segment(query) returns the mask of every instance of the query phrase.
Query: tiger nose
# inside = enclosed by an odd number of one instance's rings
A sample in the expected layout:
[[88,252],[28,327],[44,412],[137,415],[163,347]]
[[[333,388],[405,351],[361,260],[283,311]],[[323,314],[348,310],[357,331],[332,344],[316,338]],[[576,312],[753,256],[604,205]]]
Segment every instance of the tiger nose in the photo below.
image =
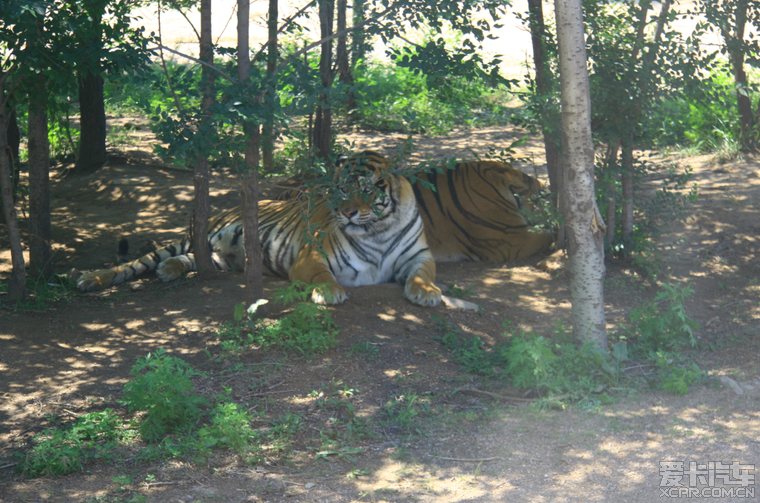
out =
[[342,212],[346,218],[350,219],[354,216],[358,214],[358,210],[350,209],[345,209],[347,210],[342,210]]

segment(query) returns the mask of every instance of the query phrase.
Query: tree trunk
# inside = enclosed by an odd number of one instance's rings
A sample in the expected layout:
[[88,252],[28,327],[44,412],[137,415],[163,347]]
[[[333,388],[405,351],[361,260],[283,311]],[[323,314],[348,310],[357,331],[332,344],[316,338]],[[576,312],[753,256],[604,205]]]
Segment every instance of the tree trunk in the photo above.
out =
[[50,242],[51,236],[49,175],[50,163],[50,148],[48,136],[47,109],[46,99],[47,93],[45,78],[39,77],[29,92],[28,130],[29,174],[29,194],[30,270],[36,275],[41,275],[45,278],[49,278],[53,273]]
[[[624,240],[632,234],[634,227],[634,185],[635,179],[633,149],[634,143],[634,137],[632,133],[627,133],[619,139],[621,150],[621,172],[622,190],[621,213],[621,236]],[[659,47],[659,42],[668,19],[668,13],[673,0],[665,0],[661,3],[661,7],[652,41],[653,48],[643,57],[643,73],[648,72],[656,57]],[[640,10],[638,22],[637,38],[631,58],[631,65],[635,66],[639,57],[640,50],[644,45],[644,37],[649,6],[642,2]],[[647,85],[646,76],[641,76],[639,82],[640,96],[632,103],[631,112],[628,116],[629,123],[637,123],[641,120],[642,114],[641,96],[647,96]],[[614,220],[608,223],[608,235],[614,235]]]
[[555,12],[557,23],[562,103],[562,128],[563,152],[568,162],[568,171],[563,191],[567,198],[566,224],[570,265],[570,280],[572,304],[573,334],[580,340],[589,341],[606,351],[607,341],[603,294],[603,281],[605,274],[603,240],[605,227],[595,202],[594,183],[594,149],[591,135],[590,92],[585,45],[581,0],[555,0]]
[[[16,117],[15,106],[10,105],[11,98],[9,96],[7,103],[3,105],[6,119],[7,134],[5,135],[6,141],[5,156],[7,160],[13,200],[12,203],[15,203],[15,197],[17,192],[20,175],[18,167],[18,162],[20,139],[20,134]],[[4,212],[0,211],[0,223],[4,223],[5,219]],[[0,206],[2,203],[2,195],[0,192]],[[0,127],[0,132],[4,130]]]
[[[549,94],[551,88],[550,83],[551,76],[547,68],[544,53],[544,45],[546,38],[543,12],[542,7],[542,0],[528,0],[529,12],[529,25],[531,34],[537,93],[541,96],[545,96]],[[560,178],[559,174],[560,158],[560,153],[556,138],[556,133],[542,126],[542,132],[548,173],[550,184],[550,190],[554,204],[558,205],[558,195],[560,191]]]
[[[339,82],[343,84],[347,87],[346,119],[349,124],[355,122],[356,116],[356,107],[357,107],[355,94],[352,88],[354,85],[353,73],[349,61],[349,57],[347,47],[347,36],[344,34],[337,38],[336,58]],[[347,0],[337,0],[337,28],[338,32],[343,32],[346,28]]]
[[[192,232],[194,256],[198,273],[202,277],[207,276],[216,269],[211,259],[208,241],[208,226],[210,210],[209,189],[209,171],[207,155],[207,149],[203,148],[194,166],[194,206]],[[211,22],[212,15],[211,0],[201,0],[201,21],[200,60],[213,65],[212,29]],[[210,127],[209,111],[215,102],[214,89],[214,75],[211,69],[203,64],[202,71],[202,83],[201,87],[202,97],[201,106],[203,114],[202,123]]]
[[606,244],[611,247],[614,243],[616,222],[616,189],[614,175],[614,168],[617,163],[617,159],[619,147],[619,143],[612,139],[608,144],[605,169],[608,179],[606,183],[606,190],[608,206],[607,205],[606,223],[607,227],[606,236]]
[[[248,139],[245,155],[245,168],[242,178],[243,206],[243,233],[245,253],[245,265],[244,276],[246,304],[249,306],[263,297],[262,256],[258,225],[258,183],[257,172],[260,159],[260,129],[258,124],[246,124],[244,129]],[[246,82],[249,76],[250,64],[248,47],[249,33],[248,28],[249,6],[248,0],[238,0],[238,78],[240,82]]]
[[[11,252],[12,269],[8,293],[10,301],[17,302],[22,300],[26,297],[25,280],[25,262],[16,213],[12,193],[10,166],[6,155],[0,155],[0,199],[2,203],[4,216],[7,228]],[[7,127],[8,127],[4,86],[5,76],[0,69],[0,153],[4,153],[7,147]]]
[[249,306],[263,297],[262,254],[258,226],[258,184],[257,171],[259,160],[259,146],[260,140],[259,125],[254,125],[248,132],[248,146],[245,156],[247,170],[242,180],[243,198],[243,230],[245,250],[245,269],[244,273],[245,295],[246,302]]
[[6,152],[8,157],[14,193],[18,187],[20,177],[19,164],[20,142],[20,133],[17,120],[16,106],[10,106],[10,111],[7,115],[7,145]]
[[735,15],[736,23],[733,29],[733,33],[730,32],[730,26],[721,29],[732,66],[737,92],[737,104],[740,117],[742,140],[746,145],[750,140],[750,132],[753,128],[755,120],[753,113],[751,101],[747,93],[747,77],[744,67],[745,55],[740,46],[744,38],[747,18],[748,0],[739,0],[736,5]]
[[357,29],[352,32],[351,68],[355,70],[357,66],[358,61],[365,59],[365,55],[366,45],[363,24],[365,20],[365,0],[353,0],[353,26],[361,26],[361,28]]
[[[332,140],[331,132],[332,120],[332,110],[326,90],[332,86],[332,40],[327,40],[321,44],[321,51],[319,68],[321,77],[321,84],[325,91],[320,97],[317,109],[314,130],[314,143],[318,157],[328,162],[330,157]],[[334,0],[320,0],[319,5],[320,28],[321,38],[325,39],[332,36],[333,32]]]
[[[269,42],[267,56],[267,74],[273,78],[275,74],[278,58],[278,0],[269,0],[268,39]],[[275,133],[273,121],[267,121],[262,128],[262,159],[264,170],[268,173],[274,171],[274,147]],[[271,89],[273,95],[275,90]],[[274,80],[271,84],[274,85]]]
[[731,56],[733,71],[737,93],[737,105],[739,113],[742,138],[742,142],[748,142],[755,120],[753,113],[751,101],[748,95],[747,80],[747,76],[743,66],[744,62],[744,54],[740,51],[735,51]]
[[755,137],[760,139],[760,101],[758,101],[758,105],[755,112],[755,117],[759,118],[756,122],[755,131],[754,133]]
[[89,72],[83,73],[78,73],[80,114],[80,136],[78,157],[72,174],[79,175],[91,174],[100,169],[107,162],[106,149],[106,118],[104,106],[104,80],[102,76]]
[[634,216],[633,212],[634,206],[634,179],[632,135],[629,135],[628,139],[621,142],[622,151],[621,160],[622,184],[621,221],[621,234],[624,239],[628,237],[632,234],[634,226]]

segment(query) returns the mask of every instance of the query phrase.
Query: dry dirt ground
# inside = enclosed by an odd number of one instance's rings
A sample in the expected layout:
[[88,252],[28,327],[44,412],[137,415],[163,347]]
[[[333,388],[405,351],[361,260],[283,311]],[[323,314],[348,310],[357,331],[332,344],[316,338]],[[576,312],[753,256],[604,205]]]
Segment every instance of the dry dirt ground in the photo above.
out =
[[[643,389],[629,395],[620,392],[614,404],[589,409],[539,410],[527,403],[497,402],[461,389],[482,386],[501,394],[521,395],[501,381],[485,382],[460,370],[437,339],[435,316],[490,344],[503,340],[503,323],[549,335],[558,320],[571,317],[567,273],[537,271],[534,260],[510,264],[476,263],[439,264],[438,283],[472,289],[469,300],[482,306],[481,312],[417,307],[402,299],[402,286],[392,284],[350,289],[348,302],[330,309],[340,328],[338,347],[312,360],[270,351],[250,351],[235,359],[208,359],[221,353],[216,333],[221,322],[231,320],[233,305],[241,300],[242,277],[235,273],[220,274],[207,281],[190,278],[163,285],[152,276],[140,281],[141,290],[129,284],[28,309],[13,309],[0,293],[0,502],[150,501],[154,502],[480,502],[503,501],[558,502],[614,501],[645,502],[660,500],[660,461],[734,462],[760,466],[760,375],[758,353],[760,338],[760,164],[752,156],[717,165],[710,157],[671,159],[655,155],[651,162],[692,166],[700,195],[687,222],[673,224],[662,258],[664,281],[688,281],[696,292],[686,303],[688,314],[702,325],[698,332],[702,347],[691,354],[712,377],[683,396]],[[135,359],[163,347],[209,374],[196,382],[199,391],[211,397],[229,386],[236,400],[258,416],[253,427],[265,429],[286,412],[302,417],[302,428],[285,447],[266,446],[264,463],[249,467],[223,451],[205,465],[174,459],[138,464],[128,455],[114,465],[90,463],[83,472],[63,477],[28,479],[14,471],[14,454],[47,426],[51,413],[68,423],[76,416],[109,406],[124,414],[119,398]],[[166,244],[182,235],[191,215],[192,179],[189,173],[165,167],[152,157],[147,132],[133,128],[115,148],[110,165],[90,177],[52,181],[55,270],[98,268],[115,263],[117,238],[129,236],[134,257],[150,242]],[[630,309],[653,297],[658,287],[628,262],[607,261],[606,300],[609,330],[624,320]],[[504,129],[457,131],[446,137],[418,140],[415,157],[471,156],[468,146],[482,155],[489,145],[505,148],[521,132]],[[213,181],[212,206],[217,211],[239,203],[233,178],[220,172]],[[344,135],[358,148],[386,149],[398,143],[402,136],[352,130]],[[412,427],[382,420],[383,406],[416,397]],[[363,430],[351,433],[335,421],[341,412],[325,405],[328,397],[351,403]],[[321,433],[339,447],[362,450],[354,460],[333,455],[315,460]],[[520,167],[543,178],[540,143],[531,139],[519,151],[535,161]],[[7,280],[10,265],[5,229],[0,227],[0,280]],[[732,376],[742,387],[742,395],[718,382],[718,375]],[[287,284],[283,279],[264,279],[267,295]],[[720,501],[758,501],[760,491],[752,498],[715,498]],[[113,481],[119,475],[132,481],[127,485]],[[112,126],[134,120],[112,119]]]

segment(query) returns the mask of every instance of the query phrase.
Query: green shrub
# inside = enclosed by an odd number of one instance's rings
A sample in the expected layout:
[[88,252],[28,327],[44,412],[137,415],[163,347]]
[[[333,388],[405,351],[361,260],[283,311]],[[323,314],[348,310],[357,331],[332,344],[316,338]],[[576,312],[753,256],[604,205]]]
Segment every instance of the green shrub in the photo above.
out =
[[684,305],[685,300],[695,292],[689,285],[671,284],[662,284],[663,289],[651,300],[632,310],[629,319],[630,325],[620,324],[619,337],[632,345],[633,349],[642,354],[649,354],[661,351],[676,351],[682,349],[686,346],[696,347],[697,341],[694,332],[700,325],[687,316]]
[[131,411],[145,410],[146,414],[139,427],[140,434],[144,440],[151,443],[156,442],[169,433],[192,427],[201,415],[201,407],[208,403],[204,398],[193,394],[193,384],[190,378],[201,374],[195,370],[185,361],[167,354],[164,349],[158,349],[152,354],[148,354],[146,358],[140,358],[130,371],[134,379],[125,385],[123,401]]
[[567,337],[560,321],[554,340],[550,340],[532,333],[513,338],[512,342],[506,353],[508,362],[507,371],[517,387],[528,388],[537,388],[543,397],[575,401],[582,400],[595,390],[616,382],[617,376],[610,356],[599,351],[590,343],[578,345]]
[[694,361],[687,365],[682,356],[669,354],[663,351],[656,352],[656,362],[658,377],[662,389],[669,391],[677,395],[682,395],[687,393],[690,387],[706,377],[706,373],[701,370]]
[[492,377],[498,376],[507,363],[505,356],[506,344],[502,344],[492,348],[487,348],[479,337],[475,337],[468,339],[462,336],[460,331],[453,323],[445,322],[433,314],[432,318],[438,323],[437,330],[443,334],[433,337],[450,351],[451,359],[460,365],[462,370],[472,373]]
[[354,75],[357,88],[357,113],[362,124],[369,128],[406,132],[417,132],[433,135],[447,134],[455,126],[481,126],[506,123],[510,112],[504,105],[506,90],[502,88],[491,89],[485,81],[451,75],[445,78],[433,79],[399,66],[370,61],[358,66]]
[[286,306],[294,305],[293,311],[277,320],[258,320],[253,318],[259,305],[265,301],[260,301],[246,310],[242,303],[235,306],[234,321],[222,325],[217,335],[220,339],[224,350],[230,352],[240,352],[251,346],[270,347],[276,346],[287,351],[296,351],[307,357],[323,353],[338,345],[335,336],[339,331],[327,307],[308,302],[313,288],[319,288],[321,285],[309,285],[296,281],[287,287],[276,291],[274,295],[277,302]]
[[687,315],[684,305],[686,299],[695,292],[689,285],[671,284],[662,284],[662,290],[650,301],[646,302],[640,307],[633,309],[629,317],[629,325],[621,324],[615,336],[626,346],[632,358],[647,362],[656,367],[656,374],[650,379],[650,384],[677,394],[685,394],[692,385],[704,377],[705,374],[696,364],[677,352],[689,347],[694,349],[698,344],[694,331],[699,328],[699,324]]
[[[729,153],[736,150],[741,144],[741,127],[736,101],[736,90],[731,69],[727,62],[720,62],[711,71],[709,77],[701,81],[698,87],[685,90],[680,96],[663,101],[654,108],[649,118],[653,133],[652,141],[659,146],[676,145],[691,145],[702,151]],[[749,81],[758,82],[758,72],[749,71]],[[753,108],[757,106],[757,98],[753,96]]]
[[120,421],[110,408],[104,411],[89,413],[81,417],[70,427],[62,429],[48,429],[33,438],[34,447],[21,458],[17,468],[30,477],[65,475],[82,469],[87,461],[92,459],[113,457],[114,442],[119,434]]
[[276,345],[287,351],[296,351],[307,357],[311,357],[325,352],[337,345],[335,337],[338,331],[328,309],[324,306],[308,302],[297,303],[293,312],[270,324],[258,327],[256,334],[253,339],[254,344],[264,346]]
[[387,402],[381,411],[386,424],[391,424],[405,431],[415,431],[420,434],[418,426],[421,416],[426,416],[430,414],[430,404],[428,400],[423,400],[411,390],[407,390],[404,394],[395,397]]
[[260,449],[259,442],[259,436],[251,426],[252,418],[246,409],[241,409],[239,405],[230,401],[225,397],[220,397],[224,399],[215,405],[210,423],[199,430],[198,437],[204,449],[217,448],[229,449],[235,451],[247,462],[256,462],[259,458],[258,453]]

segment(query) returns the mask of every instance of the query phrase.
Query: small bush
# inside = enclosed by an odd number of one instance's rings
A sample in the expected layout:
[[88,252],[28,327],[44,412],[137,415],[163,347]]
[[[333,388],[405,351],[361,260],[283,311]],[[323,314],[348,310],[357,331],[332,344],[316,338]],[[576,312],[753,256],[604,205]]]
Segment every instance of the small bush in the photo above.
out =
[[308,357],[323,353],[336,346],[338,341],[334,338],[338,331],[335,324],[327,308],[313,303],[302,302],[296,305],[292,313],[271,324],[259,328],[253,339],[254,344],[264,346],[276,345],[287,351],[296,351]]
[[417,132],[433,135],[445,134],[457,126],[482,126],[507,123],[510,111],[502,104],[506,101],[503,96],[506,92],[504,88],[491,89],[486,82],[471,78],[452,76],[436,79],[433,83],[430,78],[403,67],[370,61],[363,65],[358,66],[355,73],[355,82],[357,86],[357,113],[362,124],[369,128],[406,132]]
[[632,310],[629,319],[630,325],[621,324],[618,336],[631,343],[633,349],[643,354],[649,354],[661,351],[678,351],[688,345],[693,348],[697,346],[697,342],[694,332],[700,325],[686,315],[684,301],[695,292],[689,285],[669,284],[662,284],[663,290],[656,295],[653,300],[645,303],[640,307]]
[[134,379],[125,385],[123,401],[132,412],[140,410],[146,411],[146,415],[139,427],[142,438],[150,443],[159,441],[166,434],[191,427],[201,415],[201,407],[207,403],[203,397],[193,394],[193,385],[190,378],[201,374],[195,370],[185,361],[169,355],[162,349],[158,349],[156,352],[138,360],[130,371]]
[[506,345],[499,345],[493,348],[487,348],[479,337],[468,339],[462,336],[460,331],[453,323],[445,322],[433,314],[432,318],[438,323],[438,331],[443,334],[433,338],[438,340],[449,350],[453,361],[461,365],[462,370],[475,374],[492,377],[498,376],[507,363],[505,356]]
[[278,320],[260,320],[252,319],[259,304],[252,305],[247,311],[242,303],[235,306],[234,321],[224,324],[217,334],[225,351],[234,352],[242,351],[251,346],[269,347],[276,346],[287,351],[296,351],[307,357],[323,353],[338,345],[335,336],[339,331],[327,307],[308,302],[312,290],[321,285],[306,285],[301,282],[295,282],[291,285],[274,293],[276,301],[284,305],[295,305],[293,311]]
[[658,374],[658,378],[661,383],[661,389],[680,395],[686,394],[691,386],[703,379],[707,375],[693,362],[687,364],[682,356],[669,354],[662,351],[656,354],[656,363]]
[[644,303],[641,307],[633,309],[629,318],[629,325],[621,324],[616,336],[626,347],[632,358],[648,362],[656,368],[655,374],[650,380],[650,384],[677,394],[685,394],[692,385],[702,379],[705,375],[694,362],[690,361],[677,352],[689,347],[694,348],[699,344],[694,331],[699,328],[699,324],[687,315],[684,305],[686,299],[695,292],[690,286],[677,284],[662,284],[663,290],[656,295],[653,300]]
[[506,354],[508,362],[507,371],[512,378],[516,386],[524,388],[537,388],[543,397],[574,401],[582,400],[594,391],[616,382],[617,376],[610,356],[599,351],[590,342],[579,346],[567,337],[560,321],[553,341],[532,333],[514,338]]
[[245,410],[240,408],[238,404],[227,400],[224,396],[222,401],[215,405],[210,423],[199,430],[198,437],[204,449],[217,448],[229,449],[235,451],[247,462],[252,463],[259,459],[258,453],[260,449],[258,441],[260,436],[251,427],[252,416]]
[[430,414],[430,402],[421,399],[409,389],[405,394],[400,395],[388,401],[382,409],[382,413],[384,420],[387,424],[392,424],[401,429],[407,431],[416,431],[419,433],[418,423],[421,416],[425,416]]
[[[704,152],[716,152],[722,159],[735,157],[742,145],[740,119],[736,103],[736,87],[729,63],[720,63],[712,69],[709,77],[701,81],[699,87],[688,89],[680,96],[663,101],[654,108],[649,118],[653,143],[661,146],[684,145],[693,147]],[[750,82],[758,82],[758,73],[750,70],[749,75]],[[757,98],[753,96],[753,108],[757,107]]]
[[110,408],[104,411],[89,413],[81,417],[70,427],[62,429],[48,429],[32,438],[36,445],[22,457],[18,465],[18,469],[30,477],[65,475],[82,469],[87,461],[98,458],[108,458],[113,456],[112,451],[115,445],[114,440],[118,437],[120,421]]

